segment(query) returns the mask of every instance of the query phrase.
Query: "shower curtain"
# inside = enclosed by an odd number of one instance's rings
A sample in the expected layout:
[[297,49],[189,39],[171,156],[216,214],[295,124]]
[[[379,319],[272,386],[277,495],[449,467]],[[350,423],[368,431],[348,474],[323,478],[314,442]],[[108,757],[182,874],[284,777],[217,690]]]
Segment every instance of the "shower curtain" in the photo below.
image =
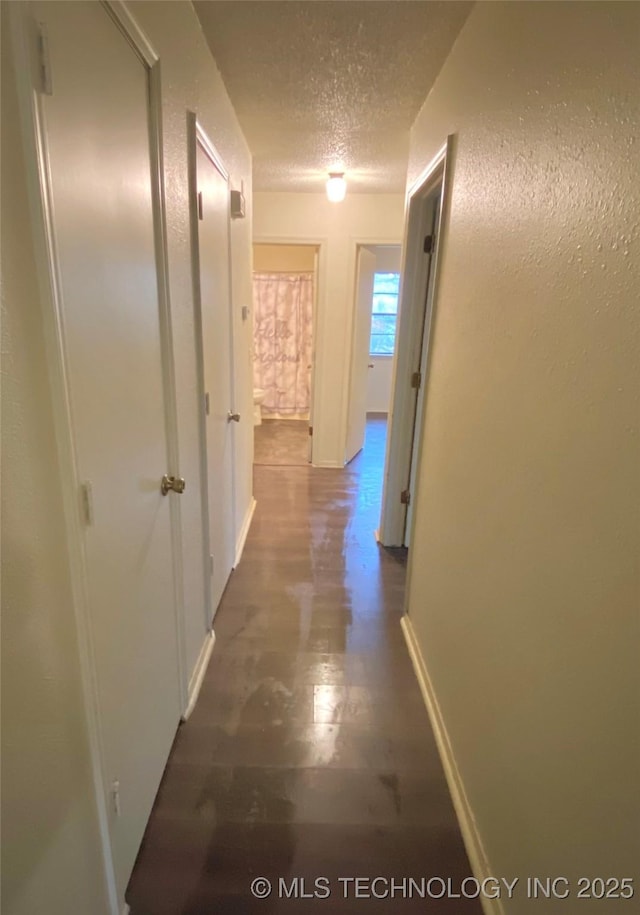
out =
[[255,273],[253,277],[254,349],[254,386],[266,392],[262,407],[266,412],[287,415],[307,414],[310,407],[310,382],[312,357],[313,273]]

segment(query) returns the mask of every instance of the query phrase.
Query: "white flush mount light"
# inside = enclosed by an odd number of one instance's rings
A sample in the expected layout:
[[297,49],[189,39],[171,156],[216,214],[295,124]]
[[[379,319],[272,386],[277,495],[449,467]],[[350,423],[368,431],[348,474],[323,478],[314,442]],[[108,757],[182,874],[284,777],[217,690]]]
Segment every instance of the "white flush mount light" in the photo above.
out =
[[327,196],[330,202],[340,202],[344,200],[346,193],[346,181],[343,173],[334,172],[329,174],[329,177],[326,184]]

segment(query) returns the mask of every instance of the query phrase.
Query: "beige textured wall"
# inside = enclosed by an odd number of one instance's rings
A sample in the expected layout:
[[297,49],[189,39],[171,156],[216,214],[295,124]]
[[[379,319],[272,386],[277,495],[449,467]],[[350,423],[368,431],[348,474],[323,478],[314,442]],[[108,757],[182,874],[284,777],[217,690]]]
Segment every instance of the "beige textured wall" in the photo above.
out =
[[[640,4],[480,3],[475,6],[412,130],[409,175],[411,183],[451,132],[457,135],[450,216],[442,241],[444,260],[435,322],[418,490],[409,604],[410,614],[492,870],[496,875],[636,876],[639,853],[638,765],[639,707],[639,453],[640,131]],[[628,912],[635,903],[577,900],[574,892],[568,901],[527,901],[520,896],[504,908],[509,913]]]
[[314,271],[316,247],[304,245],[278,245],[256,244],[253,247],[253,268],[255,272],[284,271]]
[[[90,773],[89,751],[83,713],[77,646],[67,567],[39,297],[36,282],[15,91],[6,20],[9,4],[2,4],[2,273],[3,338],[2,637],[2,911],[10,915],[66,915],[70,912],[103,914],[107,909]],[[170,282],[179,422],[181,472],[189,483],[181,503],[184,548],[187,663],[192,670],[204,639],[202,548],[197,412],[198,408],[187,186],[187,108],[195,111],[230,171],[232,188],[244,183],[248,206],[248,218],[231,222],[236,390],[236,409],[249,418],[252,414],[251,345],[250,322],[241,322],[241,305],[251,303],[251,157],[190,2],[144,2],[129,6],[161,58]],[[251,505],[253,430],[251,422],[238,425],[236,486],[238,529]]]
[[331,204],[323,194],[258,192],[254,197],[254,238],[261,242],[280,240],[305,242],[321,240],[316,332],[316,350],[314,384],[314,465],[343,467],[345,450],[347,396],[350,367],[356,243],[376,242],[399,243],[402,237],[404,212],[404,196],[399,194],[349,194],[341,204]]

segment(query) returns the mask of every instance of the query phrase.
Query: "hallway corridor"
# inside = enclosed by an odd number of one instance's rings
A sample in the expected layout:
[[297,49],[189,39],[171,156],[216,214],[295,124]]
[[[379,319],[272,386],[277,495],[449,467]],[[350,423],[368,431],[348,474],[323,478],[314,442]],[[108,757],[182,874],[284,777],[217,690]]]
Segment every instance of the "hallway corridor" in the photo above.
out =
[[[216,619],[217,642],[195,711],[178,733],[127,893],[133,915],[246,915],[274,913],[481,913],[478,900],[354,898],[354,886],[337,882],[339,877],[451,878],[455,887],[470,871],[431,730],[400,628],[405,574],[405,555],[380,549],[373,538],[379,515],[386,421],[369,420],[366,447],[344,471],[262,466],[255,469],[256,513],[240,566],[232,575]],[[305,877],[305,892],[312,893],[316,877],[329,877],[330,899],[277,898],[279,878]],[[274,892],[264,900],[251,898],[250,883],[260,875],[273,881]]]

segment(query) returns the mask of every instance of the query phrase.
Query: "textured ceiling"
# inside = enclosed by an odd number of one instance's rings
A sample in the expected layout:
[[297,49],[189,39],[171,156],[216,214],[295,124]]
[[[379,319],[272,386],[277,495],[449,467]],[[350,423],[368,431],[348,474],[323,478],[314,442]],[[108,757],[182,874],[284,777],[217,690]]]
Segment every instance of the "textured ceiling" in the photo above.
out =
[[254,190],[322,191],[328,170],[345,170],[350,192],[396,192],[405,190],[409,130],[473,4],[469,2],[357,0],[283,0],[196,0],[194,5],[253,155]]

